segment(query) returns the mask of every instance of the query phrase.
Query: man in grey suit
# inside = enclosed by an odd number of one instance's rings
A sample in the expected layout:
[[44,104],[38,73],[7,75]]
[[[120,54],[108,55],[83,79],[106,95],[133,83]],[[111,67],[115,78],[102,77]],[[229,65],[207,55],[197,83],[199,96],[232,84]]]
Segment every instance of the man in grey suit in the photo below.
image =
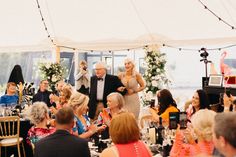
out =
[[86,140],[73,135],[70,133],[72,128],[74,124],[74,116],[73,111],[70,107],[66,107],[59,110],[56,115],[56,127],[57,131],[55,133],[48,136],[42,139],[36,143],[35,148],[35,152],[34,157],[85,157],[90,157],[90,152],[88,147],[88,143]]

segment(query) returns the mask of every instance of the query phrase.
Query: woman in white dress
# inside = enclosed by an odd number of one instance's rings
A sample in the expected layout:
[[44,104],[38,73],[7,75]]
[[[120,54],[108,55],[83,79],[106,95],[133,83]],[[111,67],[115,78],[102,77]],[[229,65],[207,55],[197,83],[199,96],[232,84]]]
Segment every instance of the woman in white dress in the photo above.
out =
[[125,88],[127,91],[126,95],[124,97],[125,103],[124,108],[131,112],[135,115],[136,120],[138,120],[139,116],[140,108],[140,102],[138,94],[138,92],[142,91],[146,86],[146,84],[140,73],[138,73],[135,69],[135,65],[132,59],[126,58],[124,62],[125,68],[125,72],[121,72],[118,76],[122,82],[125,87]]

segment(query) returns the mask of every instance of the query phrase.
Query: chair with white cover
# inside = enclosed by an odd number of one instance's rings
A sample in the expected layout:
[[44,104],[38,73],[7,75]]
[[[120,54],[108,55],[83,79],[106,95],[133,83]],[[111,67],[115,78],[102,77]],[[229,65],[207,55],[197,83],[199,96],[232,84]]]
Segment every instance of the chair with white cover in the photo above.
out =
[[[17,146],[18,154],[19,157],[21,157],[20,146],[21,143],[22,145],[23,151],[24,157],[25,157],[25,152],[24,148],[23,139],[22,137],[19,137],[20,127],[20,118],[17,116],[9,116],[5,117],[0,117],[0,157],[1,155],[1,147],[4,147]],[[5,152],[6,154],[6,151]]]

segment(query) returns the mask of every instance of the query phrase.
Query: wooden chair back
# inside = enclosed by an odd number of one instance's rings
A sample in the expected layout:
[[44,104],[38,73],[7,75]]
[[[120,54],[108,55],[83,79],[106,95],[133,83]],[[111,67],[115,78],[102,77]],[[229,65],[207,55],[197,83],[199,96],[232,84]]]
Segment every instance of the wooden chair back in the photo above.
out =
[[18,139],[17,142],[19,142],[19,138],[20,122],[20,118],[17,116],[8,116],[4,117],[0,117],[0,139],[12,138],[16,138]]

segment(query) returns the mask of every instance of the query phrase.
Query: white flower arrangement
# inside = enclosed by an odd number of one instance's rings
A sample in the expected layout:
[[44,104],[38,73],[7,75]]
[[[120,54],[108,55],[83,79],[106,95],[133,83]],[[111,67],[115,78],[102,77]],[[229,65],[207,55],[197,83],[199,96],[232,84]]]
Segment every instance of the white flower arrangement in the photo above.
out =
[[40,63],[40,66],[39,70],[40,68],[42,78],[47,80],[49,83],[51,90],[54,90],[55,89],[55,85],[56,83],[64,78],[64,74],[65,68],[63,67],[58,63]]
[[168,85],[169,81],[165,74],[165,66],[166,62],[165,58],[165,54],[160,52],[159,50],[152,48],[151,50],[150,47],[146,47],[148,48],[145,48],[146,52],[146,55],[145,60],[147,64],[147,68],[144,75],[144,78],[146,82],[146,88],[145,93],[150,93],[150,91],[153,95],[156,94],[157,90],[162,89],[163,87],[163,85]]

